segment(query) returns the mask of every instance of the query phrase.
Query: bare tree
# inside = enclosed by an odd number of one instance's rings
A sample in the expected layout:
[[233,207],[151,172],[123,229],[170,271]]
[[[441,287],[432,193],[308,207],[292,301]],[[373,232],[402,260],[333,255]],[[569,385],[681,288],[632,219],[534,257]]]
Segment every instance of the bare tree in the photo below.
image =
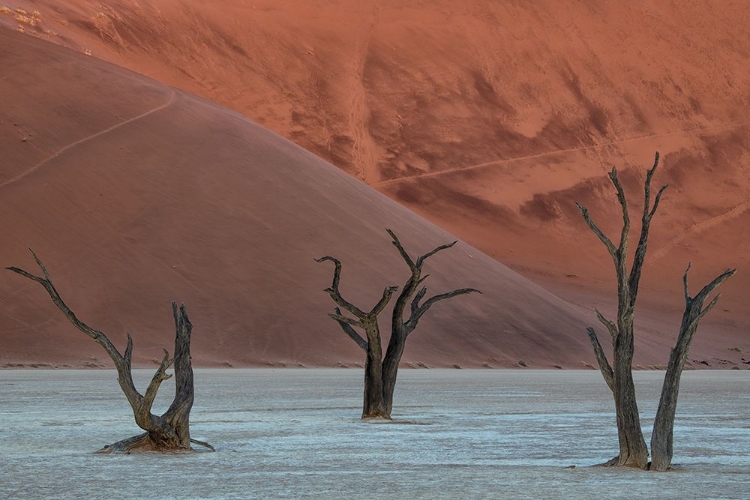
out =
[[[651,221],[657,211],[661,197],[667,185],[662,186],[657,193],[651,206],[651,181],[659,162],[659,154],[657,151],[653,167],[647,171],[644,187],[644,205],[641,222],[641,230],[630,271],[627,268],[628,241],[630,224],[627,201],[615,167],[609,173],[609,177],[616,190],[618,200],[622,210],[623,224],[618,247],[611,241],[592,220],[587,209],[576,203],[586,223],[605,246],[613,259],[617,278],[618,304],[616,321],[611,321],[596,309],[597,318],[609,331],[613,348],[613,365],[609,363],[594,329],[587,329],[601,372],[614,397],[620,450],[618,456],[604,464],[610,466],[627,466],[645,469],[649,467],[647,446],[641,428],[632,373],[634,349],[634,317],[637,294],[646,253]],[[652,452],[655,443],[659,459],[653,468],[666,471],[672,456],[672,431],[680,378],[689,347],[700,320],[717,302],[717,295],[704,310],[702,306],[706,296],[733,274],[735,270],[727,270],[703,288],[695,298],[690,298],[687,289],[687,270],[684,276],[686,308],[676,346],[672,353],[664,384],[652,440]]]
[[[408,336],[414,331],[423,315],[437,302],[456,296],[480,291],[472,288],[462,288],[433,296],[423,302],[427,289],[423,284],[429,275],[422,276],[422,270],[426,260],[440,251],[453,247],[457,241],[439,246],[429,252],[414,259],[408,254],[393,231],[387,229],[393,244],[410,269],[411,273],[397,299],[393,308],[391,323],[391,334],[384,358],[377,316],[384,310],[398,286],[387,286],[378,302],[369,312],[363,311],[343,298],[339,289],[341,270],[340,260],[330,256],[326,256],[314,260],[318,262],[331,261],[335,265],[332,285],[325,290],[339,307],[329,316],[338,322],[343,331],[366,353],[363,409],[362,418],[367,419],[379,418],[390,419],[399,364],[403,354]],[[353,327],[361,328],[365,333],[364,339]],[[342,315],[341,307],[355,317]],[[403,319],[408,304],[409,316]]]
[[703,287],[695,297],[690,297],[688,289],[688,275],[691,265],[689,263],[682,280],[686,305],[675,347],[671,350],[659,404],[654,423],[651,441],[651,447],[652,461],[650,466],[651,470],[664,471],[669,468],[673,455],[673,429],[681,376],[693,337],[697,329],[700,319],[714,307],[718,301],[720,294],[716,295],[704,309],[703,304],[710,293],[736,272],[736,270],[727,270]]
[[[31,251],[33,256],[43,273],[43,277],[37,276],[17,267],[5,268],[42,285],[54,303],[74,326],[90,337],[104,349],[113,361],[118,373],[118,382],[132,409],[137,425],[147,432],[104,447],[99,453],[143,451],[186,451],[191,449],[191,442],[215,450],[209,444],[190,438],[189,425],[189,417],[194,398],[193,375],[190,353],[190,344],[192,325],[189,320],[184,303],[178,308],[176,301],[172,303],[172,308],[176,330],[174,359],[170,359],[168,351],[164,350],[164,356],[144,395],[139,393],[134,384],[131,371],[133,342],[129,333],[124,355],[120,353],[104,333],[89,326],[77,318],[73,311],[62,300],[41,260]],[[173,376],[165,372],[174,365],[176,388],[175,396],[171,405],[163,415],[157,416],[150,412],[160,384]]]

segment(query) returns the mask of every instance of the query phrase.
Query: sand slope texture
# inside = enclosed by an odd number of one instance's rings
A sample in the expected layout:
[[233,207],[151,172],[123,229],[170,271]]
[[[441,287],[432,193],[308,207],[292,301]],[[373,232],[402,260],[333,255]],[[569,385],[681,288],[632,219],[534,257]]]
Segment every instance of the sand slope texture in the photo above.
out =
[[128,68],[229,107],[293,141],[568,300],[589,309],[595,305],[610,313],[614,304],[611,261],[595,237],[588,232],[574,206],[576,199],[586,204],[603,227],[616,235],[619,217],[605,173],[613,163],[620,167],[628,194],[635,198],[655,150],[662,151],[663,164],[655,182],[670,184],[653,231],[638,320],[648,350],[664,350],[675,335],[682,306],[681,275],[688,261],[694,261],[692,284],[695,288],[730,266],[740,270],[723,288],[724,296],[697,339],[694,354],[706,353],[713,367],[750,358],[750,313],[743,293],[750,285],[750,262],[747,255],[750,189],[748,142],[750,20],[742,2],[674,4],[577,2],[573,5],[550,1],[520,3],[487,1],[286,1],[114,0],[105,4],[89,0],[63,2],[18,0],[0,12],[0,23]]
[[[126,330],[135,338],[135,355],[140,363],[156,359],[173,336],[169,303],[173,298],[187,303],[194,326],[193,356],[198,364],[296,364],[331,365],[360,362],[363,355],[326,315],[333,305],[322,289],[330,284],[331,266],[313,262],[314,257],[332,253],[345,263],[341,290],[364,308],[378,300],[384,286],[404,281],[408,271],[383,229],[391,226],[413,252],[424,252],[453,237],[321,159],[231,111],[101,61],[5,29],[0,32],[0,57],[5,70],[0,89],[10,104],[0,111],[4,157],[0,179],[0,220],[5,236],[0,244],[0,262],[34,269],[27,245],[42,257],[69,306],[86,322],[108,333],[117,344],[124,347]],[[430,290],[444,291],[454,287],[474,286],[486,293],[437,304],[410,341],[405,361],[430,365],[509,366],[522,358],[538,366],[577,365],[590,358],[581,315],[571,306],[463,242],[430,261]],[[105,365],[109,362],[96,344],[68,324],[38,285],[5,271],[0,282],[0,356],[4,364],[22,362]]]

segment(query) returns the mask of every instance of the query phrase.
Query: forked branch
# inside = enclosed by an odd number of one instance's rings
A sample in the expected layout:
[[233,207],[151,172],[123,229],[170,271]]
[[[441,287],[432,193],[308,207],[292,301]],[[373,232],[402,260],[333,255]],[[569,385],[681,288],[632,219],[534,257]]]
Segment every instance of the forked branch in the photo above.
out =
[[[7,267],[12,271],[42,285],[54,303],[72,324],[103,347],[113,361],[118,373],[118,382],[132,409],[136,423],[147,433],[120,441],[104,448],[101,452],[130,452],[136,450],[153,450],[157,451],[178,450],[189,450],[191,441],[211,448],[209,444],[189,439],[189,415],[193,402],[193,376],[190,353],[190,333],[192,328],[184,304],[178,309],[176,303],[172,303],[176,329],[174,359],[170,359],[169,354],[165,349],[163,358],[143,396],[136,390],[132,377],[132,364],[133,340],[129,333],[124,355],[121,355],[104,333],[89,326],[80,320],[63,300],[53,284],[50,276],[41,260],[31,251],[33,256],[44,276],[37,276],[17,267]],[[174,365],[176,385],[175,397],[169,409],[161,416],[152,415],[151,409],[161,384],[173,376],[165,372]]]
[[[336,320],[346,335],[350,337],[362,350],[367,351],[368,343],[352,326],[350,321],[355,321],[342,315],[340,309],[336,307],[335,314],[328,314],[332,319]],[[361,321],[358,321],[355,326],[362,327]]]
[[357,319],[351,318],[343,315],[339,307],[335,308],[335,312],[328,316],[336,321],[347,336],[353,340],[356,344],[366,352],[368,348],[368,341],[363,338],[353,327],[365,328],[374,321],[377,321],[377,317],[387,305],[395,292],[399,288],[396,286],[389,286],[384,289],[381,298],[369,312],[364,311],[346,300],[341,296],[339,288],[341,269],[341,262],[336,258],[329,256],[325,256],[318,259],[313,259],[317,262],[331,261],[335,264],[332,286],[324,290],[331,296],[335,303],[349,312],[354,315]]
[[383,294],[380,300],[367,315],[371,318],[376,317],[386,306],[395,292],[398,290],[399,286],[389,286],[384,289]]
[[420,306],[420,302],[426,293],[427,289],[423,287],[414,298],[411,305],[411,314],[409,318],[405,323],[407,335],[415,329],[420,318],[435,304],[440,301],[461,295],[472,293],[482,293],[481,291],[473,288],[462,288],[436,295],[430,298]]
[[173,362],[169,357],[168,351],[164,350],[164,356],[157,370],[151,380],[140,403],[140,412],[146,413],[150,413],[154,401],[160,386],[163,381],[170,379],[173,376],[165,371],[172,366]]
[[448,249],[456,245],[457,240],[447,244],[440,245],[428,252],[417,257],[416,261],[414,261],[405,249],[396,235],[391,229],[385,229],[392,238],[392,243],[397,249],[404,260],[413,272],[418,270],[421,271],[424,261],[441,251]]
[[339,287],[342,266],[339,260],[330,256],[325,256],[314,260],[319,263],[327,261],[333,262],[335,266],[332,283],[331,287],[323,290],[329,294],[336,304],[343,308],[357,317],[363,320],[368,314],[343,298],[340,292]]
[[722,284],[730,277],[736,273],[736,269],[728,269],[715,278],[701,289],[695,297],[690,297],[688,287],[688,275],[691,268],[691,263],[689,263],[683,277],[683,288],[686,304],[686,315],[690,315],[690,323],[696,323],[715,306],[722,294],[717,294],[704,309],[703,304],[705,299],[718,287]]
[[647,171],[646,179],[644,183],[644,204],[641,227],[641,231],[628,280],[628,286],[630,290],[630,307],[634,308],[646,253],[651,221],[657,210],[663,193],[669,185],[663,185],[659,190],[655,198],[653,206],[650,205],[651,187],[652,178],[659,164],[659,153],[656,151],[653,167]]

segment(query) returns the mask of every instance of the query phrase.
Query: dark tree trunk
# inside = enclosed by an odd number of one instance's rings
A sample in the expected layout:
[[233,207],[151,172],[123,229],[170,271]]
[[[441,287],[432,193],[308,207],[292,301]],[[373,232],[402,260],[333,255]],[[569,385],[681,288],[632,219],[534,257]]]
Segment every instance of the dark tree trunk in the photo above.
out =
[[673,430],[681,375],[688,350],[684,350],[684,356],[676,348],[671,350],[669,363],[664,380],[659,404],[653,427],[651,442],[652,459],[651,469],[657,471],[665,471],[670,467],[673,455]]
[[177,304],[173,301],[172,306],[176,330],[174,362],[175,382],[175,395],[172,403],[164,415],[165,420],[174,430],[181,446],[190,446],[189,418],[194,400],[194,378],[191,361],[190,348],[192,325],[188,318],[185,306],[183,304],[178,311]]
[[[479,291],[471,288],[458,289],[434,296],[420,304],[427,291],[426,287],[418,288],[428,276],[421,277],[422,267],[425,260],[438,252],[452,247],[456,242],[438,247],[414,260],[407,253],[394,233],[387,229],[393,243],[411,270],[411,274],[395,303],[392,316],[390,340],[384,358],[382,351],[382,343],[378,325],[377,317],[385,307],[398,287],[394,286],[385,288],[382,298],[370,312],[365,312],[344,299],[339,292],[341,265],[339,260],[329,256],[314,259],[318,262],[331,261],[335,266],[332,285],[325,290],[338,306],[330,317],[338,322],[344,333],[356,343],[366,354],[364,390],[363,419],[378,418],[390,419],[391,415],[399,364],[403,355],[408,335],[416,328],[419,320],[435,302],[456,296]],[[407,321],[403,318],[406,307],[410,300],[411,313]],[[353,328],[357,327],[365,331],[366,340]],[[342,315],[340,307],[352,314],[355,318]]]
[[609,173],[609,177],[617,192],[618,201],[622,210],[623,224],[618,247],[607,237],[591,219],[587,209],[577,204],[588,226],[605,246],[613,260],[617,279],[618,303],[616,323],[609,320],[596,310],[597,317],[610,333],[613,349],[613,366],[610,365],[592,328],[587,330],[601,370],[607,384],[613,392],[618,430],[619,454],[604,465],[646,468],[648,464],[648,451],[640,424],[640,420],[632,374],[634,347],[633,323],[638,289],[646,252],[651,220],[656,212],[665,186],[661,188],[655,198],[653,207],[650,202],[651,179],[658,165],[659,156],[657,152],[653,167],[648,170],[644,186],[644,205],[640,237],[629,273],[627,267],[628,240],[630,229],[630,219],[625,194],[614,167]]
[[[644,188],[644,205],[640,236],[629,274],[626,263],[630,221],[627,202],[615,168],[608,175],[616,189],[623,216],[623,226],[618,247],[591,220],[587,209],[577,204],[588,226],[606,247],[614,262],[618,286],[617,323],[610,321],[597,310],[597,318],[607,329],[612,339],[614,368],[610,365],[593,328],[587,329],[601,372],[614,397],[619,441],[619,455],[605,464],[612,466],[630,466],[644,469],[649,467],[647,446],[642,433],[632,374],[634,347],[633,324],[638,288],[646,253],[651,220],[657,211],[661,196],[667,186],[661,187],[656,196],[653,205],[650,204],[651,180],[660,160],[657,152],[654,164],[647,172]],[[666,470],[671,463],[673,428],[680,378],[691,342],[699,321],[717,302],[718,294],[704,310],[702,305],[707,295],[736,271],[728,270],[703,288],[695,298],[689,297],[687,285],[689,266],[683,279],[686,307],[676,347],[672,350],[653,430],[651,444],[653,460],[650,466],[651,470]]]
[[405,349],[406,335],[397,331],[392,332],[385,358],[383,361],[383,376],[384,382],[383,389],[385,409],[388,415],[392,413],[393,402],[399,366],[402,357]]
[[616,351],[621,348],[620,355],[615,354],[614,378],[615,384],[615,403],[620,453],[612,465],[645,468],[648,461],[648,451],[641,427],[632,373],[632,331],[631,333],[630,346],[616,346]]
[[679,333],[675,347],[671,350],[669,362],[664,380],[659,404],[654,423],[651,441],[651,449],[652,457],[651,470],[664,471],[670,467],[673,454],[673,430],[681,376],[692,340],[696,332],[700,319],[716,305],[720,295],[716,295],[704,309],[702,304],[710,293],[735,273],[735,270],[727,270],[704,287],[696,296],[691,298],[688,291],[688,281],[689,265],[683,277],[684,291],[686,304]]
[[[176,330],[174,359],[170,361],[175,372],[175,396],[168,410],[161,417],[151,414],[152,398],[148,405],[141,404],[133,408],[135,418],[138,424],[146,433],[104,447],[99,453],[143,451],[187,451],[191,449],[191,441],[189,429],[189,418],[194,399],[193,376],[190,353],[190,337],[192,328],[184,304],[179,309],[174,301],[172,305]],[[129,367],[125,376],[132,383]]]
[[[189,426],[189,416],[194,399],[193,378],[190,354],[190,338],[192,326],[190,322],[184,304],[178,309],[176,302],[171,303],[176,327],[175,346],[175,358],[170,360],[167,350],[144,395],[138,392],[133,382],[131,366],[133,343],[129,334],[125,354],[121,354],[104,333],[94,329],[79,320],[62,299],[54,286],[48,273],[42,262],[32,253],[37,263],[43,272],[43,277],[36,276],[20,268],[11,267],[7,269],[39,283],[45,288],[54,303],[65,315],[72,324],[104,348],[113,361],[118,373],[118,382],[132,408],[136,424],[147,432],[104,447],[99,453],[146,451],[191,451],[191,442],[214,450],[209,444],[190,439]],[[151,413],[151,409],[161,383],[172,377],[165,371],[174,364],[176,390],[174,400],[165,414],[158,416]]]
[[377,322],[366,327],[368,342],[365,365],[364,397],[362,419],[390,419],[390,411],[387,409],[384,397],[384,380],[381,362],[382,356],[382,349],[380,343],[380,336]]

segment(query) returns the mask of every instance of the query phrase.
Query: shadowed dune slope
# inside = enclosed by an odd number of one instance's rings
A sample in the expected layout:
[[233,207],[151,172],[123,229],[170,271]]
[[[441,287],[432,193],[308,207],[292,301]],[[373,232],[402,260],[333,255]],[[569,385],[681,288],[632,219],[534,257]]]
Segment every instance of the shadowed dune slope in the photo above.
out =
[[[342,291],[362,308],[376,302],[385,286],[405,280],[407,270],[383,229],[393,227],[411,252],[424,252],[454,237],[319,158],[236,113],[93,58],[6,30],[0,30],[0,64],[8,70],[0,81],[0,92],[10,105],[0,108],[3,159],[0,174],[1,263],[35,269],[26,247],[32,247],[45,262],[61,294],[81,319],[105,332],[123,349],[126,331],[134,335],[136,359],[142,363],[159,358],[174,336],[169,301],[185,301],[194,325],[193,357],[198,364],[296,364],[329,365],[360,362],[363,355],[327,316],[333,304],[322,290],[331,283],[331,265],[314,263],[313,257],[331,253],[343,261]],[[577,365],[591,360],[580,314],[571,306],[463,242],[429,261],[429,288],[436,292],[469,285],[484,290],[484,295],[464,296],[436,305],[411,338],[404,361],[430,365],[509,366],[522,358],[532,366]],[[0,363],[110,364],[98,346],[67,323],[38,285],[6,271],[0,278]]]
[[[620,169],[630,198],[638,201],[639,187],[657,149],[664,160],[654,183],[670,183],[653,230],[637,321],[647,349],[665,349],[677,331],[682,304],[681,275],[688,261],[693,260],[693,287],[706,282],[729,266],[740,270],[724,287],[721,304],[705,320],[706,329],[697,336],[694,354],[710,352],[713,366],[750,359],[750,314],[745,293],[750,288],[749,227],[750,221],[750,11],[745,2],[655,2],[435,0],[377,0],[357,2],[342,0],[221,0],[203,3],[196,0],[67,0],[4,0],[11,8],[0,14],[0,23],[118,64],[236,110],[357,177],[441,227],[565,298],[589,309],[595,305],[611,311],[615,288],[610,258],[576,213],[574,201],[582,201],[609,234],[617,234],[620,217],[605,173],[615,163]],[[13,152],[12,170],[39,152]],[[98,130],[108,124],[86,121],[80,125]],[[146,91],[137,106],[153,106]],[[55,130],[63,144],[67,130]]]

